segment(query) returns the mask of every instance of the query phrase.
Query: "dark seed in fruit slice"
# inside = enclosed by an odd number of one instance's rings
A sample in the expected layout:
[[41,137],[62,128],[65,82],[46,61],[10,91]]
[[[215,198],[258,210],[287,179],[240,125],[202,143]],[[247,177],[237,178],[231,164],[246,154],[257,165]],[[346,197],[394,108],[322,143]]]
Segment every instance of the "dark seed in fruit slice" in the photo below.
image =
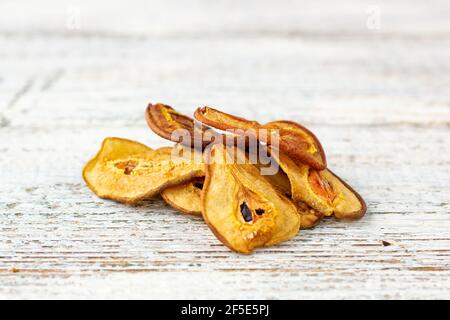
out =
[[195,187],[201,190],[203,187],[203,183],[201,182],[196,182],[195,184],[194,182],[194,187]]
[[240,210],[243,217],[246,222],[251,222],[252,220],[252,214],[250,210],[245,202],[243,202],[240,206]]
[[144,145],[134,141],[118,138],[106,138],[96,156],[90,160],[83,170],[83,177],[88,185],[99,197],[132,204],[155,196],[165,189],[185,183],[195,178],[204,177],[204,164],[186,159],[175,160],[171,155],[173,148],[171,147],[154,150]]
[[[206,152],[206,176],[201,196],[202,216],[217,238],[231,249],[237,252],[247,254],[251,253],[255,248],[274,245],[292,238],[298,233],[300,227],[301,219],[294,204],[286,198],[263,176],[258,168],[250,163],[243,150],[236,147],[231,150],[225,145],[217,143],[212,146],[210,152]],[[239,164],[234,161],[226,161],[233,158],[238,159],[245,159],[245,163]],[[258,216],[253,209],[264,209],[264,215]]]
[[260,215],[264,214],[265,210],[263,209],[256,209],[255,211],[257,215]]

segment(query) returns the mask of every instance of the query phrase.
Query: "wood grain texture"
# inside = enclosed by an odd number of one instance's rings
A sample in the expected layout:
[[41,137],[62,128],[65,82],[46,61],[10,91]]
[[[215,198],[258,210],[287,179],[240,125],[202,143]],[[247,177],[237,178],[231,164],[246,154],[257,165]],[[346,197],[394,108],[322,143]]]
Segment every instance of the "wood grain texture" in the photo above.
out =
[[[360,1],[282,1],[191,1],[130,1],[125,5],[103,1],[44,1],[34,10],[26,10],[27,2],[7,0],[0,2],[0,284],[0,298],[164,298],[317,299],[380,298],[389,299],[450,298],[450,61],[447,56],[450,49],[449,1],[376,1],[381,17],[381,30],[366,29],[367,7],[375,3]],[[134,139],[155,147],[169,144],[149,131],[142,115],[148,101],[167,103],[188,114],[198,106],[209,105],[259,121],[289,118],[305,124],[317,134],[327,153],[330,168],[357,189],[367,201],[368,215],[358,222],[339,222],[331,219],[279,246],[258,250],[251,257],[232,253],[215,238],[201,219],[177,213],[157,198],[132,207],[96,198],[81,180],[81,169],[107,135]],[[81,30],[66,29],[70,6],[80,9]]]

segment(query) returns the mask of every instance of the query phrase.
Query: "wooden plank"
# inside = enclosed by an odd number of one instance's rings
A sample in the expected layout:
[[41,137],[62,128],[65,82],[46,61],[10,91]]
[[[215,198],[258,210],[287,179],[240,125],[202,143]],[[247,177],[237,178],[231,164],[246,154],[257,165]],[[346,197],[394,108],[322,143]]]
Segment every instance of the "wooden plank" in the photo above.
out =
[[[19,296],[25,298],[40,297],[44,299],[57,297],[79,299],[89,297],[136,299],[150,298],[159,299],[191,299],[195,297],[201,299],[233,299],[237,297],[248,300],[263,296],[270,299],[339,299],[351,297],[358,299],[376,298],[383,299],[427,298],[434,299],[448,296],[449,272],[386,271],[375,274],[371,272],[358,272],[356,276],[349,272],[287,272],[262,273],[258,272],[190,272],[106,273],[84,275],[74,270],[70,275],[40,274],[0,275],[0,279],[5,286],[0,289],[0,297],[6,298]],[[411,282],[416,284],[415,290],[411,291]]]
[[[26,2],[4,1],[0,3],[0,229],[0,298],[283,298],[312,299],[369,298],[450,298],[450,122],[449,69],[450,28],[447,17],[449,2],[376,1],[381,13],[381,30],[366,29],[368,2],[288,1],[275,5],[267,0],[231,4],[227,1],[164,2],[133,1],[125,7],[80,1],[74,4],[82,10],[82,30],[66,30],[68,3],[45,0],[37,11],[23,10]],[[306,124],[317,134],[326,148],[330,167],[359,191],[368,202],[368,215],[358,222],[339,222],[329,218],[313,230],[304,231],[291,241],[244,256],[230,252],[212,234],[200,218],[187,217],[174,211],[157,198],[132,207],[96,198],[81,180],[81,169],[106,136],[128,137],[155,147],[169,144],[149,131],[142,116],[147,101],[164,101],[187,113],[206,104],[262,121],[288,117]],[[131,19],[118,18],[118,13],[124,14]]]
[[8,36],[18,34],[33,36],[43,34],[49,36],[74,32],[78,32],[87,37],[101,36],[115,38],[138,37],[146,36],[187,38],[192,37],[241,36],[252,36],[276,37],[280,36],[319,37],[328,35],[339,38],[354,35],[365,37],[371,32],[367,27],[367,21],[374,7],[379,10],[381,18],[379,31],[387,37],[402,35],[408,37],[426,39],[435,36],[449,36],[450,27],[448,23],[448,2],[444,0],[417,1],[405,0],[379,0],[375,1],[363,0],[347,0],[337,3],[333,0],[307,1],[286,0],[275,2],[268,0],[249,0],[244,3],[236,3],[236,1],[218,0],[211,3],[206,0],[188,1],[132,0],[126,3],[82,0],[73,1],[43,0],[40,6],[34,6],[32,11],[25,1],[5,0],[0,5],[0,12],[4,13],[0,25],[4,34]]

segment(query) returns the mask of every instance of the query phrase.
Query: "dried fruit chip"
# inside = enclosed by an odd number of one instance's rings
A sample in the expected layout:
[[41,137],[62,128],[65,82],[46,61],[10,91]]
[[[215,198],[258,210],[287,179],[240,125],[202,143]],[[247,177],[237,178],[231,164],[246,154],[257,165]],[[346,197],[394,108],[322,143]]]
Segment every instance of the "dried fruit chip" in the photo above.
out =
[[302,125],[291,121],[286,121],[278,121],[270,122],[264,125],[264,128],[278,130],[279,138],[279,147],[280,151],[287,154],[292,158],[310,166],[315,169],[322,170],[326,168],[326,159],[324,151],[320,142],[314,134]]
[[106,138],[99,152],[85,167],[83,171],[83,177],[90,188],[100,197],[127,203],[134,203],[158,194],[162,189],[189,181],[196,177],[205,176],[203,163],[173,157],[167,147],[155,151],[137,142],[119,138]]
[[357,219],[364,215],[366,211],[366,206],[364,201],[361,196],[337,176],[328,169],[317,171],[306,165],[297,163],[285,155],[279,154],[277,158],[279,162],[280,166],[287,175],[291,184],[291,193],[294,201],[300,201],[305,203],[318,211],[323,213],[327,216],[334,214],[336,218],[343,219]]
[[199,121],[209,126],[222,130],[234,130],[239,129],[241,130],[258,129],[262,128],[261,124],[256,121],[251,121],[246,119],[222,112],[213,108],[207,107],[197,108],[193,116]]
[[171,206],[181,212],[189,214],[197,215],[201,215],[201,191],[203,187],[204,178],[200,178],[177,186],[167,188],[161,192],[162,198]]
[[312,208],[305,203],[301,201],[296,201],[292,199],[291,191],[291,187],[289,179],[285,172],[284,173],[280,168],[275,175],[265,175],[264,177],[280,192],[287,197],[293,202],[297,209],[297,211],[301,218],[301,229],[308,229],[312,228],[318,224],[323,218],[324,214]]
[[145,113],[145,117],[150,128],[158,135],[165,139],[191,146],[197,145],[200,146],[205,146],[214,140],[215,133],[211,130],[201,124],[195,125],[194,120],[191,118],[178,112],[170,106],[158,103],[159,104],[149,104]]
[[326,168],[326,159],[324,151],[319,141],[313,133],[301,125],[291,121],[275,121],[262,125],[255,121],[248,120],[225,113],[209,107],[197,108],[194,115],[196,119],[210,126],[223,130],[241,130],[235,132],[252,136],[265,143],[270,144],[277,144],[280,151],[288,155],[292,158],[310,166],[318,170],[322,170]]
[[[287,198],[283,196],[265,179],[259,173],[258,169],[250,164],[226,163],[227,151],[223,144],[215,144],[207,154],[206,177],[202,195],[202,212],[204,219],[216,236],[231,249],[238,252],[248,254],[256,247],[273,245],[294,237],[300,227],[300,218],[294,205]],[[243,152],[236,148],[233,152]]]

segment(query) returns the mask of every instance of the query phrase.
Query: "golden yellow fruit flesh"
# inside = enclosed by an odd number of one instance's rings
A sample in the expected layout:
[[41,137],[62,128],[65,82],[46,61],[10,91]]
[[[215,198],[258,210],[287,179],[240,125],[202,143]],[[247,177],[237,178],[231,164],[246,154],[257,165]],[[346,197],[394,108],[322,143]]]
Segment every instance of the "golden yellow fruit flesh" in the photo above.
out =
[[302,202],[322,213],[328,216],[333,215],[337,218],[342,219],[357,219],[364,215],[366,211],[366,206],[364,201],[361,196],[342,180],[328,169],[320,171],[315,170],[306,165],[294,161],[286,155],[278,154],[277,159],[278,163],[289,179],[291,186],[291,194],[293,200]]
[[141,200],[146,199],[158,194],[165,188],[187,182],[196,177],[204,176],[204,165],[194,161],[173,157],[169,148],[162,148],[158,150],[153,150],[138,142],[120,138],[105,138],[100,150],[94,158],[88,162],[83,171],[83,177],[89,187],[100,197],[126,203],[135,203]]
[[[296,209],[292,202],[282,195],[262,176],[254,165],[246,164],[226,163],[227,150],[223,144],[215,144],[207,157],[206,176],[202,194],[202,212],[204,219],[216,236],[231,249],[238,252],[247,254],[257,247],[274,245],[287,240],[295,236],[299,230],[301,221]],[[242,151],[235,149],[237,153]]]
[[162,198],[171,206],[181,212],[189,214],[197,215],[201,215],[201,193],[203,186],[204,181],[203,177],[198,179],[194,180],[187,183],[167,188],[161,192]]
[[286,196],[293,202],[296,207],[297,211],[301,218],[301,229],[308,229],[312,228],[318,224],[321,220],[323,218],[324,214],[312,208],[305,203],[301,201],[294,201],[291,197],[291,187],[289,179],[285,172],[279,169],[276,174],[272,175],[265,175],[264,177],[282,194]]

